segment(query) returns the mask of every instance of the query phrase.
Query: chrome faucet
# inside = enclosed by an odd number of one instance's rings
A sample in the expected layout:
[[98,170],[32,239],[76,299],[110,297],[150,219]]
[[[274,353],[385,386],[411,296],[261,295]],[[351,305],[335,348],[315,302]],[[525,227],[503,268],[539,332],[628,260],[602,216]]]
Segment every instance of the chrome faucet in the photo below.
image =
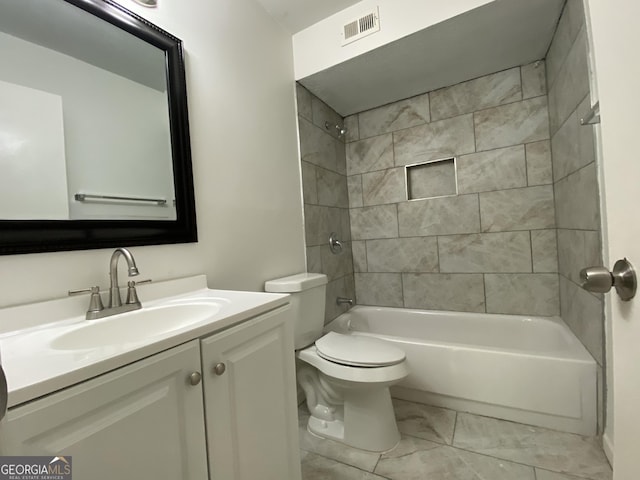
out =
[[146,280],[138,282],[129,281],[126,301],[123,305],[118,282],[118,276],[117,269],[119,257],[123,256],[127,263],[129,276],[137,276],[139,272],[132,254],[127,248],[117,248],[113,253],[110,260],[110,277],[109,302],[106,308],[103,305],[99,287],[95,286],[87,289],[69,291],[69,295],[74,295],[82,293],[91,293],[90,304],[86,314],[86,319],[90,320],[102,318],[117,314],[136,310],[142,307],[135,288],[136,284],[148,283],[152,280]]
[[348,306],[353,306],[353,299],[342,297],[337,297],[336,300],[336,304],[339,306],[345,304],[350,305]]
[[107,308],[114,308],[122,306],[122,302],[118,282],[118,278],[117,267],[120,256],[123,256],[127,262],[128,270],[128,276],[137,276],[139,273],[133,256],[129,250],[125,248],[117,248],[113,253],[110,260],[110,273],[109,304]]

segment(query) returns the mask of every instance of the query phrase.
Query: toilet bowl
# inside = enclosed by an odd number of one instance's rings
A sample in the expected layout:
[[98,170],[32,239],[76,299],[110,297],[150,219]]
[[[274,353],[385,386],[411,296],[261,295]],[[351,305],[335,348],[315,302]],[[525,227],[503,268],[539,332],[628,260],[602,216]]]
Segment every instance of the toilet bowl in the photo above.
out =
[[310,414],[308,430],[319,436],[332,439],[360,449],[378,452],[389,450],[395,446],[400,439],[389,391],[389,387],[409,374],[404,351],[381,340],[332,332],[323,335],[326,276],[321,274],[301,274],[266,282],[265,291],[292,294],[291,305],[294,312],[294,333],[296,353],[296,370],[297,380],[305,395]]

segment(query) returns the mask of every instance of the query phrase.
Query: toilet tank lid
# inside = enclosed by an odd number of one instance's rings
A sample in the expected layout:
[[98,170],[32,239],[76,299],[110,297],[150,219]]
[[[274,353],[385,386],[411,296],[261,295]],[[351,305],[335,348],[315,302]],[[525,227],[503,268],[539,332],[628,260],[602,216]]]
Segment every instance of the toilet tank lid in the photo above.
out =
[[301,273],[265,282],[265,291],[273,293],[290,293],[303,291],[315,287],[327,284],[327,277],[325,274],[313,273]]

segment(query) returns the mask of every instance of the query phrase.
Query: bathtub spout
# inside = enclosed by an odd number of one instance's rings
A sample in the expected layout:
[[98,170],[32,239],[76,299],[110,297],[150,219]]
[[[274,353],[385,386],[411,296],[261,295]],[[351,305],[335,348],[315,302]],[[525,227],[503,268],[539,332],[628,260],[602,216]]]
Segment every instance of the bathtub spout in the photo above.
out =
[[328,400],[324,395],[320,385],[317,371],[314,369],[305,365],[301,365],[298,369],[297,374],[297,378],[298,382],[305,393],[306,401],[307,406],[311,415],[322,420],[331,421],[335,420],[335,407],[331,406]]
[[348,304],[349,306],[353,306],[353,299],[342,297],[337,297],[336,302],[337,305],[339,306],[344,304]]

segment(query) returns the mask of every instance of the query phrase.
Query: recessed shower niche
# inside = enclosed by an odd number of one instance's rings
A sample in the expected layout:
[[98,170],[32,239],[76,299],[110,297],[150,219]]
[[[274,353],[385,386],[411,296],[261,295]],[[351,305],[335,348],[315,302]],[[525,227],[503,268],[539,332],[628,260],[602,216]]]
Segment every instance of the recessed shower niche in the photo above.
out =
[[457,195],[457,180],[456,161],[455,157],[441,159],[411,164],[405,166],[405,173],[407,200],[413,200],[447,196]]

